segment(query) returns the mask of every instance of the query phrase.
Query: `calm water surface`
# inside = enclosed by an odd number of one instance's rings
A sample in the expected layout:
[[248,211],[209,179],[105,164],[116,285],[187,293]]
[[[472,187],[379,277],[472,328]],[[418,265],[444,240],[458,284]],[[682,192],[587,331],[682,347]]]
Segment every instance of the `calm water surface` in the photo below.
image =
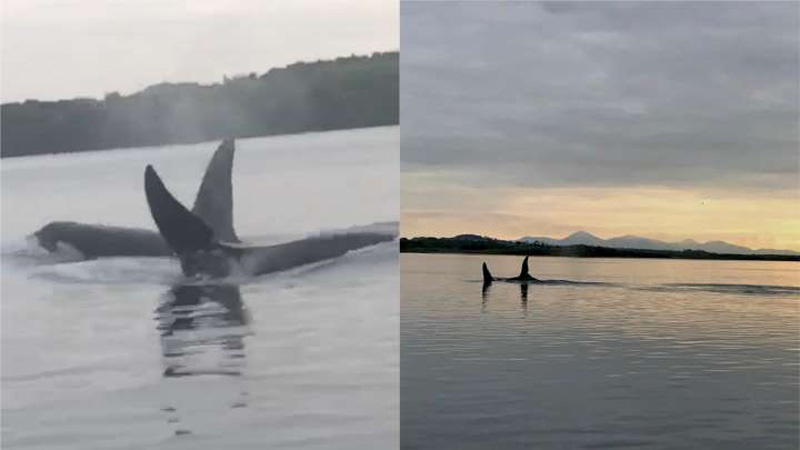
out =
[[[136,149],[2,160],[2,448],[7,449],[224,449],[228,448],[347,449],[397,448],[399,438],[398,292],[399,288],[397,244],[389,243],[351,253],[333,261],[277,274],[217,285],[183,285],[179,265],[169,258],[115,258],[78,262],[58,261],[27,245],[25,237],[52,219],[154,228],[143,196],[142,181],[144,166],[152,162],[176,196],[190,206],[208,160],[218,142],[195,145]],[[394,127],[239,140],[233,176],[235,225],[241,237],[275,242],[317,231],[398,219],[398,131]]]
[[697,448],[710,449],[796,449],[800,444],[798,377],[800,373],[800,265],[794,262],[531,258],[531,274],[538,278],[591,282],[595,284],[521,285],[497,282],[483,292],[479,267],[485,259],[496,276],[515,276],[522,258],[511,256],[442,255],[402,254],[401,259],[401,447],[405,449],[457,449],[514,448],[537,449]]

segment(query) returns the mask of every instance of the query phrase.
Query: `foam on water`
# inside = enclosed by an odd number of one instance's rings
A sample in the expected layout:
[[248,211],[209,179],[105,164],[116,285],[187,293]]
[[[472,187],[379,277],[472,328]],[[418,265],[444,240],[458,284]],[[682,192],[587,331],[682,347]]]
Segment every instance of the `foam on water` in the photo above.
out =
[[119,284],[140,285],[144,284],[169,285],[176,283],[183,277],[179,263],[175,259],[143,257],[139,258],[125,257],[114,257],[85,261],[71,262],[40,266],[31,271],[29,276],[33,279],[38,279],[62,283],[99,284]]

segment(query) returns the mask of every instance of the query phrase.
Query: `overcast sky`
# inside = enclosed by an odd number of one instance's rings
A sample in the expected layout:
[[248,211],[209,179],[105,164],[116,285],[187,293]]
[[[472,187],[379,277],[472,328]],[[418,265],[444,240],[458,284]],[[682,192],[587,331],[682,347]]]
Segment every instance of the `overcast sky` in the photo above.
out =
[[219,82],[224,75],[266,71],[271,68],[296,62],[399,49],[398,3],[394,0],[17,0],[2,0],[2,102],[10,102],[32,98],[49,100],[85,96],[97,98],[112,90],[127,94],[163,81]]
[[581,228],[608,237],[621,234],[636,234],[668,239],[722,239],[754,246],[784,245],[800,249],[798,194],[798,8],[797,2],[596,2],[574,3],[405,2],[401,6],[401,99],[404,235],[446,235],[467,232],[514,238],[527,234],[563,236]]

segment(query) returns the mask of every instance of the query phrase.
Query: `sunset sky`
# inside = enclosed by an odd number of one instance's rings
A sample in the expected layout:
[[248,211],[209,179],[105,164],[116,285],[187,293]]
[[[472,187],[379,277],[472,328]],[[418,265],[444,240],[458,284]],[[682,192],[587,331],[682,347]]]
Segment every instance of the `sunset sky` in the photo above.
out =
[[798,141],[798,38],[798,3],[688,2],[546,3],[406,2],[401,4],[401,85],[402,235],[407,236],[449,236],[466,232],[511,239],[527,235],[562,237],[582,229],[604,238],[632,234],[665,240],[722,240],[754,248],[800,249],[800,199]]

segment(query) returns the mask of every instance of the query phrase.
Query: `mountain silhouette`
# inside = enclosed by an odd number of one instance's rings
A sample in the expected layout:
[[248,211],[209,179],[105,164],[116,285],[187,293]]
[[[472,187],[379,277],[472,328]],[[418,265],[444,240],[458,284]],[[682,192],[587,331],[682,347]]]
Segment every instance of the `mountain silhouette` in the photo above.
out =
[[691,239],[687,239],[677,242],[669,242],[633,235],[628,235],[607,239],[603,239],[585,231],[578,231],[562,239],[537,236],[525,236],[518,239],[519,242],[532,243],[536,241],[549,245],[559,246],[582,245],[628,249],[661,250],[672,250],[676,251],[691,250],[700,250],[713,253],[728,254],[761,254],[784,255],[800,255],[800,252],[790,250],[770,249],[754,249],[721,241],[711,241],[703,243]]

